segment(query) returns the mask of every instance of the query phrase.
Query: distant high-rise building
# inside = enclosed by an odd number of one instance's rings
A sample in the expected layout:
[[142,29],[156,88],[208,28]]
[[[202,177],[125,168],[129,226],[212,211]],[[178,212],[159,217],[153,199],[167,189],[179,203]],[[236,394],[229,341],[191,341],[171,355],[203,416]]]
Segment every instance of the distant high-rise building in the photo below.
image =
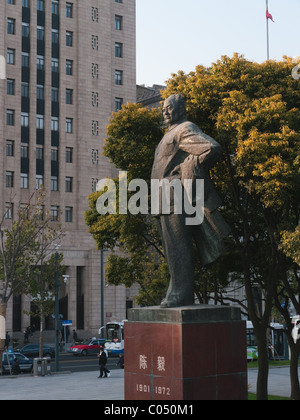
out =
[[[99,179],[117,176],[117,171],[102,154],[107,125],[112,112],[119,110],[123,103],[136,102],[136,49],[135,0],[1,0],[0,11],[0,56],[6,60],[6,72],[2,69],[0,83],[0,215],[4,214],[7,205],[17,206],[27,201],[30,194],[43,185],[47,193],[47,204],[55,221],[59,214],[66,233],[60,250],[64,255],[64,264],[67,268],[68,280],[60,294],[60,311],[65,319],[71,320],[75,329],[96,333],[100,326],[102,311],[105,321],[125,319],[126,308],[131,306],[130,292],[123,287],[103,287],[103,277],[101,286],[101,259],[92,236],[88,233],[83,214],[88,208],[88,195],[95,190]],[[21,331],[34,321],[22,311],[30,309],[30,298],[15,295],[8,305],[7,329],[11,331]],[[101,289],[104,289],[104,308],[101,308]],[[50,318],[46,324],[46,328],[54,328]]]

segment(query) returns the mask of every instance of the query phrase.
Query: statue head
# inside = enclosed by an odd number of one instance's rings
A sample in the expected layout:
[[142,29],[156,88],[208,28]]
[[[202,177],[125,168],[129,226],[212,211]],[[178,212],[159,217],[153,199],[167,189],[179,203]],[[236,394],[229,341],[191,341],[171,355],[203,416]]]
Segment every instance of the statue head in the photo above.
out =
[[164,101],[163,109],[162,111],[165,122],[169,125],[171,125],[181,120],[185,119],[186,106],[185,102],[183,98],[180,94],[174,94],[170,96]]

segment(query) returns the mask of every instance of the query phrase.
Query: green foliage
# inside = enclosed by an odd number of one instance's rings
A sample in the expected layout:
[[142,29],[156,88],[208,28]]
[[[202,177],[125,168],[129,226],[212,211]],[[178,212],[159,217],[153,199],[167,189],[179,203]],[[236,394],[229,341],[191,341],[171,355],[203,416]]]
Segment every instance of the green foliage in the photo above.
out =
[[149,182],[155,149],[162,135],[161,124],[161,114],[158,109],[151,110],[145,109],[140,104],[129,104],[123,106],[121,110],[114,114],[107,128],[107,138],[105,142],[104,155],[110,159],[114,163],[117,168],[127,171],[129,179],[141,178]]
[[32,267],[29,278],[24,287],[24,292],[31,296],[31,300],[35,305],[35,310],[32,312],[24,312],[32,316],[46,317],[54,312],[55,294],[55,280],[56,272],[58,273],[58,277],[61,278],[65,268],[62,264],[64,254],[60,253],[57,258],[53,253],[48,260],[43,262],[41,266]]
[[[169,79],[167,89],[163,93],[164,98],[177,91],[186,98],[188,118],[192,120],[223,145],[223,160],[213,170],[213,179],[224,200],[224,215],[231,223],[237,239],[243,234],[246,239],[260,226],[264,230],[273,224],[272,229],[278,242],[280,235],[280,230],[289,229],[298,224],[300,187],[299,170],[300,134],[300,95],[299,82],[291,77],[293,65],[292,60],[286,57],[280,62],[270,61],[260,64],[247,60],[243,57],[236,54],[231,58],[225,56],[208,68],[199,65],[195,71],[188,74],[181,72]],[[268,217],[267,227],[264,221]]]
[[[167,89],[162,92],[164,99],[173,93],[181,93],[186,100],[188,118],[217,140],[223,146],[223,159],[212,169],[211,176],[225,203],[221,210],[233,231],[227,243],[227,254],[211,267],[196,272],[199,286],[204,283],[208,286],[198,290],[198,295],[205,301],[205,292],[215,290],[215,278],[225,288],[229,272],[233,278],[244,278],[245,270],[249,280],[265,289],[271,280],[275,282],[279,275],[278,265],[282,254],[279,245],[284,231],[295,231],[299,217],[299,176],[300,96],[299,81],[292,79],[291,72],[294,66],[292,59],[285,57],[281,62],[269,61],[260,64],[247,60],[236,53],[232,58],[225,56],[209,67],[199,66],[191,73],[177,72],[168,82]],[[149,179],[155,148],[162,136],[160,111],[150,111],[138,105],[129,104],[113,116],[107,130],[108,134],[104,154],[118,167],[129,172],[129,179],[138,178]],[[123,215],[100,216],[96,210],[96,200],[100,193],[94,193],[90,198],[90,209],[86,214],[86,221],[99,247],[112,249],[119,246],[129,260],[113,262],[124,275],[125,267],[133,278],[140,279],[143,271],[137,268],[145,262],[149,244],[162,253],[156,229],[151,220],[139,216]],[[114,277],[119,278],[114,270]]]
[[299,266],[300,266],[300,226],[297,226],[295,230],[296,231],[291,232],[285,231],[282,232],[282,237],[281,248],[285,254],[289,257]]
[[45,210],[44,204],[46,193],[42,190],[31,196],[27,204],[17,210],[17,203],[15,206],[15,216],[9,225],[7,222],[4,214],[0,223],[0,279],[4,285],[4,292],[1,296],[2,302],[6,303],[13,294],[31,293],[30,286],[33,277],[37,266],[45,265],[48,256],[53,252],[54,242],[58,241],[63,234],[60,225],[51,223],[50,213]]
[[[113,251],[117,248],[121,251],[123,255],[110,254],[106,268],[106,279],[109,284],[119,285],[123,284],[128,287],[135,283],[140,284],[140,292],[136,299],[139,304],[146,305],[153,305],[159,303],[163,295],[167,285],[168,274],[161,267],[162,252],[160,240],[156,225],[151,216],[143,215],[119,214],[119,179],[115,179],[117,204],[117,214],[100,215],[97,211],[96,204],[98,197],[105,192],[95,192],[89,196],[89,209],[85,214],[86,223],[97,244],[98,249],[109,249]],[[107,128],[108,136],[105,142],[104,153],[116,166],[122,170],[127,171],[128,181],[139,178],[146,180],[150,185],[150,178],[155,149],[164,134],[161,128],[161,114],[159,110],[147,110],[136,104],[127,104],[118,112],[114,114]]]

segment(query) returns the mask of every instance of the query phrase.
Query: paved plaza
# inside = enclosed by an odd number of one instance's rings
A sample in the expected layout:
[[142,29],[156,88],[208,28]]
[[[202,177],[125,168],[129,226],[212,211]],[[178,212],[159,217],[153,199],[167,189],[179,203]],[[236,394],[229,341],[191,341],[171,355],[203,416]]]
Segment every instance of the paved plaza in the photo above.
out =
[[[8,376],[0,376],[0,400],[107,400],[124,400],[124,371],[120,369],[111,371],[111,377],[98,379],[99,370],[74,373],[63,373],[34,377],[30,375]],[[270,368],[269,377],[269,394],[289,397],[291,392],[289,373],[289,367],[283,367],[279,368]],[[255,393],[256,389],[257,369],[248,369],[248,377],[249,391]]]

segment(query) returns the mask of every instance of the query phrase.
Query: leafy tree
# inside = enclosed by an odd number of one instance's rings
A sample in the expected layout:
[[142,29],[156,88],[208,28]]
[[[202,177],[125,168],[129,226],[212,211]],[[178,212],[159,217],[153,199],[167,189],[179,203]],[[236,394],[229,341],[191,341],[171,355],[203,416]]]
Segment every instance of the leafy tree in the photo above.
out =
[[281,248],[285,254],[289,257],[299,266],[300,266],[300,226],[297,226],[294,232],[283,231],[282,234]]
[[[6,216],[6,212],[0,221],[0,281],[2,284],[2,293],[0,296],[0,315],[5,323],[7,303],[13,294],[31,294],[36,297],[36,290],[35,279],[38,266],[45,277],[51,274],[51,260],[46,262],[53,248],[53,244],[60,239],[63,233],[59,225],[52,224],[50,214],[46,212],[44,205],[46,195],[44,190],[41,190],[32,195],[25,206],[21,206],[13,212],[14,217],[12,218],[11,223],[7,223]],[[0,364],[2,360],[2,355],[4,348],[4,337],[0,337]],[[40,264],[45,264],[44,268]]]
[[[259,367],[257,394],[259,399],[267,399],[268,355],[266,334],[269,323],[274,301],[277,297],[278,286],[283,284],[291,267],[290,261],[285,257],[280,248],[281,232],[285,230],[293,230],[299,223],[299,115],[300,96],[298,83],[291,77],[292,65],[291,59],[286,58],[281,62],[270,61],[260,64],[248,61],[237,55],[231,58],[224,57],[209,68],[198,66],[195,71],[187,75],[181,72],[169,79],[167,89],[163,94],[166,97],[172,93],[181,93],[187,101],[188,117],[223,145],[223,160],[213,169],[213,178],[224,200],[223,213],[232,230],[228,249],[240,258],[239,274],[246,290],[249,316],[253,323],[258,343]],[[264,301],[263,313],[258,312],[252,289],[254,285],[259,285],[263,293]],[[299,397],[299,385],[292,381],[292,395]],[[224,265],[228,275],[234,273],[237,268],[235,263],[232,267]],[[294,294],[294,303],[299,303]]]
[[[89,209],[84,216],[90,231],[94,238],[99,249],[119,250],[109,256],[106,268],[106,278],[109,284],[117,285],[124,284],[127,288],[138,282],[140,286],[140,291],[136,301],[142,305],[154,305],[159,303],[164,295],[168,282],[168,278],[159,236],[156,225],[150,215],[143,215],[119,214],[119,179],[114,179],[117,190],[117,209],[116,214],[99,215],[96,205],[98,197],[106,191],[92,193],[89,198]],[[105,143],[104,153],[120,170],[127,171],[128,183],[133,179],[142,179],[146,181],[150,190],[150,178],[155,149],[162,136],[161,121],[161,113],[157,110],[147,110],[136,104],[127,104],[118,112],[114,114],[107,128],[108,136]],[[130,191],[127,196],[130,198]]]
[[[286,57],[280,62],[270,61],[260,64],[248,60],[236,54],[232,58],[225,56],[209,67],[197,66],[194,72],[187,74],[181,71],[172,75],[163,94],[164,98],[173,93],[180,93],[186,98],[188,119],[194,122],[223,146],[223,159],[212,169],[211,176],[223,200],[222,213],[232,229],[230,237],[226,239],[227,254],[217,262],[205,268],[197,267],[196,292],[201,302],[207,302],[207,295],[214,296],[215,301],[223,301],[222,290],[231,278],[240,279],[246,290],[247,304],[241,303],[253,323],[258,343],[259,367],[257,394],[258,399],[267,399],[268,361],[268,348],[267,335],[274,302],[282,306],[284,294],[288,294],[298,312],[298,299],[295,288],[288,288],[294,272],[293,283],[299,286],[298,277],[289,254],[292,249],[285,232],[295,232],[299,222],[299,179],[300,93],[298,82],[291,77],[293,65],[292,60]],[[141,279],[145,265],[149,242],[160,255],[162,254],[157,233],[147,218],[123,215],[98,216],[95,202],[101,193],[96,193],[90,197],[90,210],[86,215],[86,221],[99,247],[112,249],[120,245],[125,257],[115,257],[109,269],[112,278]],[[105,154],[121,169],[129,170],[130,176],[149,180],[155,147],[162,135],[158,113],[152,121],[153,114],[139,106],[130,104],[113,117],[108,128],[109,137],[106,144]],[[261,288],[263,300],[262,309],[258,308],[253,292],[253,286]],[[299,398],[299,384],[293,379],[297,375],[292,375],[292,397]],[[297,354],[297,345],[290,349]],[[143,147],[146,137],[147,147]]]

